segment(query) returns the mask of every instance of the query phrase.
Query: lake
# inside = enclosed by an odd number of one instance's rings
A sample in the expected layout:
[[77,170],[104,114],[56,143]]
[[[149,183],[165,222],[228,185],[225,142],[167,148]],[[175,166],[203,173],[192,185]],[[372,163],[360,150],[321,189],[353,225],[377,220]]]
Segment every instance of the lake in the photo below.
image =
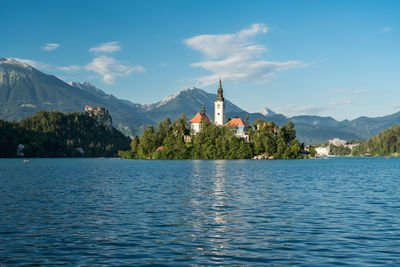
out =
[[400,259],[400,158],[330,158],[313,160],[286,160],[260,161],[252,160],[212,161],[143,161],[108,159],[32,159],[28,162],[18,159],[0,159],[0,265],[126,265],[247,265],[298,265],[311,266],[334,265],[399,265]]

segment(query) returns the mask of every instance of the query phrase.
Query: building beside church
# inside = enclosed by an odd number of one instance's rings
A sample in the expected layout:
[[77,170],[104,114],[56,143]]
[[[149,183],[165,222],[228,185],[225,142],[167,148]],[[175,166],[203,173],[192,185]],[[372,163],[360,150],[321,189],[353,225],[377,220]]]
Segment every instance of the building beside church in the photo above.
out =
[[201,130],[202,124],[203,123],[211,123],[207,116],[205,112],[205,108],[203,105],[201,112],[198,112],[193,118],[190,122],[191,124],[191,129],[193,132],[195,134]]
[[238,137],[242,138],[248,142],[249,142],[249,130],[251,127],[251,125],[247,123],[247,122],[240,118],[234,118],[225,124],[226,127],[231,127],[236,129],[235,135]]

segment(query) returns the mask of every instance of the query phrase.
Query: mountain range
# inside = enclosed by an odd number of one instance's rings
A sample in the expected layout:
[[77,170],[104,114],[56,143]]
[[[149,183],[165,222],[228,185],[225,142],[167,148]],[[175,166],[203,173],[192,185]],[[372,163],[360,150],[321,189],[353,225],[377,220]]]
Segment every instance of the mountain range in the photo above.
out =
[[[84,110],[85,105],[100,106],[107,108],[113,119],[114,126],[128,135],[140,134],[147,125],[155,125],[167,117],[174,121],[184,113],[189,120],[204,106],[208,117],[213,121],[214,102],[216,98],[216,94],[206,92],[198,88],[188,88],[166,97],[157,103],[149,104],[140,104],[118,98],[101,90],[88,82],[65,82],[53,75],[46,74],[26,64],[14,59],[0,58],[0,118],[11,121],[20,120],[41,110],[56,110],[65,112],[80,111]],[[362,117],[352,120],[337,121],[331,117],[312,116],[308,115],[289,117],[276,113],[267,107],[258,113],[249,113],[226,99],[226,118],[240,117],[244,119],[248,117],[250,124],[260,118],[281,125],[291,121],[295,124],[297,135],[300,141],[309,144],[322,143],[335,137],[347,140],[358,140],[367,139],[377,134],[381,131],[400,121],[400,112],[387,116],[374,118]]]

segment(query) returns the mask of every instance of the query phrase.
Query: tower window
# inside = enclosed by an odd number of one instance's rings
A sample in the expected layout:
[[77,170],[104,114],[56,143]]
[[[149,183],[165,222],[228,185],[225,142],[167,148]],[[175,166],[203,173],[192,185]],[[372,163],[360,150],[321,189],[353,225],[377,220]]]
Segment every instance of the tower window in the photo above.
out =
[[220,113],[217,113],[217,115],[220,115]]

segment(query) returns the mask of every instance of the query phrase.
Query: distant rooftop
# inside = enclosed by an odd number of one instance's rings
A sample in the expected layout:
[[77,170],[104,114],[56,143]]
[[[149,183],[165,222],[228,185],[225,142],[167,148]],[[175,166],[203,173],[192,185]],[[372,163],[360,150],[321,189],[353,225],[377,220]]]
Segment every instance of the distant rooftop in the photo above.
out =
[[244,121],[240,118],[235,118],[231,120],[224,125],[227,126],[237,126],[235,127],[242,126],[246,126],[251,127],[251,125]]

